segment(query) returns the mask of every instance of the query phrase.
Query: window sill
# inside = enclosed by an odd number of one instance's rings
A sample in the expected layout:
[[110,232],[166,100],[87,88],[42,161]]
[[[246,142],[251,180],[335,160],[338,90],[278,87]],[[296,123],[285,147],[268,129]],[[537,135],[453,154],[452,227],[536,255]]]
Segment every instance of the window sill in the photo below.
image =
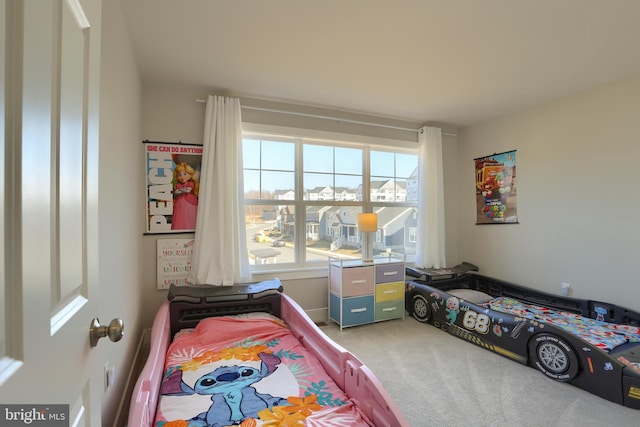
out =
[[319,266],[285,268],[263,269],[252,272],[252,281],[257,281],[270,280],[277,277],[281,280],[311,279],[314,278],[324,278],[328,277],[328,266],[326,264]]

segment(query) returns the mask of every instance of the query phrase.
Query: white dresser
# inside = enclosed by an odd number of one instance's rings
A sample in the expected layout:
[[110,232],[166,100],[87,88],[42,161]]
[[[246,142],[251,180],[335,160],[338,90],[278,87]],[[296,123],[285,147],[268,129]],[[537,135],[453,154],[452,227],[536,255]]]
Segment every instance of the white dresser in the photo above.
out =
[[340,328],[399,318],[404,318],[405,263],[403,258],[385,257],[366,263],[361,260],[346,260],[335,258],[330,258],[329,275],[329,319],[339,324]]

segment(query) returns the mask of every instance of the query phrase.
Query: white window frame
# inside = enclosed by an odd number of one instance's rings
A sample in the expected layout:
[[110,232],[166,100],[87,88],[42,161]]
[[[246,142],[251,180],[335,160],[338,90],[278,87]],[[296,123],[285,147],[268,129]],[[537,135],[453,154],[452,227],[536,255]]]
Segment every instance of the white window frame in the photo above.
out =
[[[305,241],[299,237],[305,235],[305,221],[299,220],[306,217],[306,207],[311,206],[362,206],[364,212],[370,212],[380,207],[418,207],[417,202],[384,202],[369,200],[370,194],[370,177],[369,170],[370,150],[383,151],[389,151],[401,153],[418,154],[418,146],[416,142],[341,133],[250,123],[243,123],[242,139],[253,137],[296,142],[296,195],[295,200],[286,200],[287,204],[293,205],[295,209],[296,235],[296,257],[297,262],[255,265],[250,266],[254,276],[259,278],[261,274],[267,274],[278,273],[278,277],[282,279],[290,279],[320,277],[326,277],[327,271],[327,263],[316,263],[302,262],[306,253],[306,245],[298,243]],[[363,149],[363,192],[366,196],[363,201],[309,200],[304,200],[303,181],[303,174],[299,169],[302,164],[302,147],[303,143]],[[282,201],[261,200],[259,204],[272,205],[283,205]],[[411,262],[414,258],[408,255],[407,262]],[[255,200],[244,201],[249,204],[254,204]],[[375,236],[379,237],[380,231]]]

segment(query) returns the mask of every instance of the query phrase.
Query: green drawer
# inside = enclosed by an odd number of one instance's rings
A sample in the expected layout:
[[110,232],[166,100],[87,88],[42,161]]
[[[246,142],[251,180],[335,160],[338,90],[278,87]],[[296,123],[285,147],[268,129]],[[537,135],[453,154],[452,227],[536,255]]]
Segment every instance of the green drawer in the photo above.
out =
[[393,300],[391,301],[387,301],[376,303],[375,308],[375,319],[376,321],[400,318],[404,317],[404,300]]

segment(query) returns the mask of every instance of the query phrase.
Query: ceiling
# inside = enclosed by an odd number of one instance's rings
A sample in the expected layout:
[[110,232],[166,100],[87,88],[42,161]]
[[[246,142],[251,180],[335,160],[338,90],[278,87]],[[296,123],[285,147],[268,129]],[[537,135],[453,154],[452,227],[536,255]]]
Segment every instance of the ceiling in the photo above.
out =
[[144,84],[206,87],[217,93],[274,100],[421,122],[439,122],[457,126],[474,124],[632,75],[640,73],[640,0],[187,0],[121,0],[121,4]]

